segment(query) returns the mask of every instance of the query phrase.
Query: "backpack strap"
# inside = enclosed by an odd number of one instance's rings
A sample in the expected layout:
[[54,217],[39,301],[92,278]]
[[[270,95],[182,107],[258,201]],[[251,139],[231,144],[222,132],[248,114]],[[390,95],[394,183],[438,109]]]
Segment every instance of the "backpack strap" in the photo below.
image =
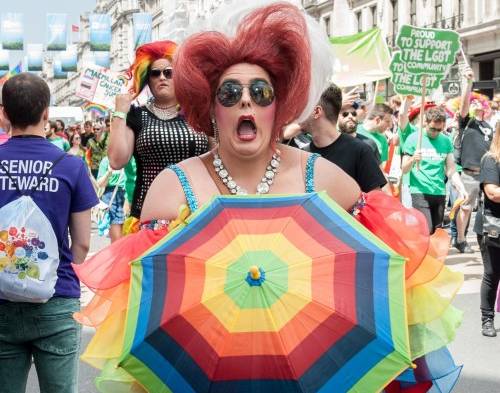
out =
[[37,177],[37,182],[35,186],[25,191],[21,191],[19,188],[17,180],[12,177],[12,176],[7,169],[5,165],[1,162],[0,161],[0,165],[11,181],[18,192],[19,193],[23,196],[31,196],[41,183],[47,176],[52,169],[68,154],[64,153],[56,159],[52,164],[50,168],[38,178]]

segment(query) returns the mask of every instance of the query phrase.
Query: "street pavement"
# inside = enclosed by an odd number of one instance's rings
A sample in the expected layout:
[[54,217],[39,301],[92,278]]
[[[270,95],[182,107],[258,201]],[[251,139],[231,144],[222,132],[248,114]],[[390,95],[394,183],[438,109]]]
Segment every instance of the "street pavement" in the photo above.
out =
[[[463,365],[462,373],[453,393],[500,393],[500,335],[496,338],[489,338],[481,336],[481,328],[479,306],[479,291],[483,268],[478,246],[474,234],[470,233],[468,240],[475,252],[471,254],[461,254],[451,248],[446,263],[451,269],[464,273],[465,281],[453,304],[464,312],[462,325],[457,333],[456,339],[449,348],[457,364]],[[93,382],[98,373],[96,370],[80,361],[79,388],[79,393],[98,393]],[[107,245],[110,241],[99,236],[93,230],[90,254],[94,253]],[[27,392],[32,393],[39,392],[34,366],[30,373]],[[93,335],[93,329],[84,327],[82,334],[82,352]],[[88,302],[91,295],[87,289],[83,288],[82,295],[82,303]],[[500,319],[497,317],[497,327],[500,327]]]

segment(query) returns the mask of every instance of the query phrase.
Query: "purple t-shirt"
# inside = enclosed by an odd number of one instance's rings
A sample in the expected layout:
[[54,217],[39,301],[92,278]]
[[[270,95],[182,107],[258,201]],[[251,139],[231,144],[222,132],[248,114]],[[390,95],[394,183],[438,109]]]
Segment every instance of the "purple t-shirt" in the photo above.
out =
[[[40,168],[46,168],[63,154],[66,156],[55,166],[47,177],[48,181],[43,183],[42,187],[31,194],[34,201],[50,221],[58,242],[60,260],[57,272],[58,278],[56,283],[54,296],[80,298],[80,283],[71,265],[73,258],[69,245],[69,222],[71,214],[87,210],[94,206],[99,202],[91,183],[83,161],[78,157],[66,154],[43,137],[30,136],[28,137],[12,137],[4,144],[0,146],[0,161],[9,171],[12,177],[41,176]],[[0,166],[0,208],[21,196]]]

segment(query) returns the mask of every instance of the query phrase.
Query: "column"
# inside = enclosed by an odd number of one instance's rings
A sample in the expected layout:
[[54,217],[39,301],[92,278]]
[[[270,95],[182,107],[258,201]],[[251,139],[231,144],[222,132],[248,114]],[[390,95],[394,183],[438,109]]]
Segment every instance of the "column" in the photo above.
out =
[[464,24],[465,26],[469,26],[475,24],[475,19],[476,11],[475,6],[476,0],[468,0],[470,1],[465,1],[463,2],[464,12]]
[[[410,24],[410,0],[399,0],[398,3],[398,22],[399,26],[406,24]],[[397,34],[397,31],[396,33],[393,34]]]
[[362,10],[362,16],[361,14],[362,24],[362,31],[365,31],[373,27],[373,19],[371,13],[370,7],[364,7]]

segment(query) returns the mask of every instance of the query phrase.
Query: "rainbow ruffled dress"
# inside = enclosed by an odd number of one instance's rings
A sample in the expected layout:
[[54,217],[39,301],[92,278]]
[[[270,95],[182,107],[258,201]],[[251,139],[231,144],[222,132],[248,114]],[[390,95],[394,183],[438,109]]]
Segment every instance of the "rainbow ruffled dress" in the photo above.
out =
[[[448,248],[448,235],[440,229],[432,236],[428,236],[426,220],[418,211],[404,208],[394,199],[377,190],[366,195],[353,213],[356,219],[398,254],[406,257],[405,278],[407,319],[411,356],[414,366],[400,375],[385,388],[385,392],[426,392],[434,386],[441,392],[451,391],[458,378],[461,368],[455,365],[446,347],[454,339],[456,330],[461,323],[462,313],[450,304],[463,282],[463,275],[450,270],[443,264]],[[82,356],[83,360],[102,371],[96,382],[98,389],[104,392],[128,392],[155,391],[151,386],[142,385],[131,375],[119,366],[119,359],[123,357],[125,334],[125,323],[129,309],[129,296],[134,290],[130,264],[139,258],[167,234],[167,229],[143,229],[138,232],[121,239],[100,252],[75,269],[82,282],[95,293],[94,298],[76,317],[79,322],[96,328],[96,333]],[[191,211],[198,207],[191,189],[185,178],[182,182]],[[190,212],[184,208],[179,218],[170,228],[183,221]],[[312,182],[308,182],[306,177],[306,192],[314,192]],[[182,181],[182,174],[176,170],[179,177]]]

